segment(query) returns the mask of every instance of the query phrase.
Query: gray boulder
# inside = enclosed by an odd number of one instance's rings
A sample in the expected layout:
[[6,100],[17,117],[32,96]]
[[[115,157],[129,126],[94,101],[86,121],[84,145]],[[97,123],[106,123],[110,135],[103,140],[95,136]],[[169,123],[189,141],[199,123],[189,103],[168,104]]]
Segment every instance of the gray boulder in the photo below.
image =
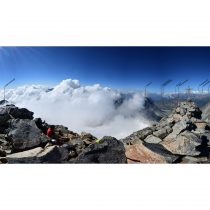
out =
[[98,143],[92,144],[87,147],[79,156],[75,162],[76,163],[126,163],[125,149],[123,143],[114,138],[113,139],[107,138],[109,139],[104,138]]
[[21,151],[29,149],[36,147],[38,147],[42,142],[43,137],[44,137],[41,133],[41,132],[37,127],[34,121],[33,120],[23,119],[19,120],[11,120],[11,124],[9,134],[8,132],[8,136],[10,139],[11,140],[14,151]]
[[166,136],[164,140],[168,141],[171,140],[173,141],[179,134],[187,129],[189,125],[187,121],[183,120],[182,120],[178,122],[173,126],[172,130],[173,128],[173,132],[171,133],[167,136]]
[[33,112],[31,112],[28,110],[24,108],[19,108],[14,105],[8,105],[0,107],[0,133],[6,133],[9,126],[9,122],[7,122],[11,119],[33,119]]
[[174,154],[183,155],[195,156],[200,155],[200,151],[197,150],[197,147],[201,145],[202,145],[202,140],[196,135],[189,131],[185,131],[179,135],[172,141],[164,141],[160,143],[160,144],[164,146],[164,148]]

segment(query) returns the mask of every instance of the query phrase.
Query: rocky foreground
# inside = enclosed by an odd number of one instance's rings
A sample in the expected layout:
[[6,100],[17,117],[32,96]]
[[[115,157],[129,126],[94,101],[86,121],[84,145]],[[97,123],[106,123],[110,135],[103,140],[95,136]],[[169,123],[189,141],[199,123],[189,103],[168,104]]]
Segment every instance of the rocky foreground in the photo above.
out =
[[157,123],[152,126],[136,132],[125,138],[118,140],[113,137],[106,136],[101,139],[98,139],[90,134],[82,132],[81,134],[74,133],[67,128],[61,125],[55,125],[55,133],[61,132],[62,136],[58,137],[62,140],[54,144],[44,133],[42,129],[50,126],[39,118],[33,119],[33,112],[23,108],[19,108],[13,105],[8,105],[0,107],[0,163],[210,163],[210,127],[206,121],[202,120],[202,113],[195,103],[190,100],[180,103],[176,109],[167,117],[162,118],[159,123]]

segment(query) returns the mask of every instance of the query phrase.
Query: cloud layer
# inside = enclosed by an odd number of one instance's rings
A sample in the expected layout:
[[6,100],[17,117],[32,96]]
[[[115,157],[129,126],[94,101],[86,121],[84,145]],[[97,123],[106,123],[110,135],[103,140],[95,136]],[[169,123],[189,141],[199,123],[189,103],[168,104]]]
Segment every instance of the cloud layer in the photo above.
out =
[[[67,126],[70,130],[78,132],[84,131],[89,132],[98,137],[101,137],[105,135],[110,135],[119,138],[125,137],[135,131],[143,128],[149,125],[149,123],[139,112],[143,109],[144,97],[139,93],[123,93],[118,90],[114,90],[106,87],[102,87],[98,84],[87,86],[82,86],[78,80],[65,79],[59,84],[52,88],[40,85],[21,86],[15,89],[9,89],[6,93],[6,99],[11,102],[20,107],[25,107],[34,112],[34,117],[40,117],[50,124],[61,124]],[[0,96],[2,99],[3,93],[1,90]]]

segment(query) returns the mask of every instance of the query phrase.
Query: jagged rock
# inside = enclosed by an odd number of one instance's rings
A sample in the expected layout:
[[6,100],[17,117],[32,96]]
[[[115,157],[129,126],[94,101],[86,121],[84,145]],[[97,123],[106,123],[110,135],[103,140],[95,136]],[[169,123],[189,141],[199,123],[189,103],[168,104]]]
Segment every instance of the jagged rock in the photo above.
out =
[[156,126],[160,128],[168,126],[171,127],[173,127],[175,123],[175,119],[173,117],[169,116],[168,118],[162,118],[158,125]]
[[123,139],[120,140],[123,142],[123,143],[128,145],[137,143],[141,143],[145,138],[153,133],[154,130],[155,132],[155,127],[149,127],[145,128],[139,131],[134,132],[134,133],[127,137]]
[[126,146],[126,157],[131,160],[136,161],[143,163],[172,163],[176,161],[179,157],[179,156],[174,155],[168,151],[164,149],[161,145],[157,144],[153,144],[145,143],[144,144],[140,143],[142,144],[129,145],[131,146]]
[[167,135],[173,131],[171,127],[169,126],[165,126],[167,127],[161,128],[157,131],[153,132],[153,135],[161,139],[164,139]]
[[78,155],[82,152],[83,152],[83,151],[86,147],[86,146],[85,142],[81,139],[79,138],[75,138],[77,139],[73,139],[68,142],[68,143],[74,147],[76,152]]
[[15,120],[11,120],[11,124],[10,131],[8,134],[8,135],[11,140],[13,147],[14,151],[21,151],[37,147],[42,143],[42,138],[46,137],[42,135],[40,130],[37,127],[34,121],[32,120],[24,119],[18,120],[19,119]]
[[88,145],[93,143],[98,139],[92,135],[92,134],[84,132],[82,132],[80,136],[83,141]]
[[162,140],[159,138],[155,136],[151,135],[150,135],[146,137],[147,138],[143,140],[146,142],[149,143],[155,143],[156,144],[161,142]]
[[87,147],[79,156],[75,162],[76,163],[126,163],[125,150],[123,143],[114,138],[110,140],[111,139],[105,139],[104,137],[104,139],[99,142],[101,143],[92,144]]
[[7,105],[6,107],[8,114],[12,117],[10,118],[19,119],[28,119],[32,120],[33,119],[33,115],[34,113],[30,111],[25,108],[19,108],[13,105]]
[[168,150],[174,154],[183,155],[196,156],[200,154],[201,153],[197,150],[196,149],[198,146],[202,144],[202,140],[198,138],[198,136],[189,131],[185,131],[179,135],[172,141],[164,141],[160,143],[162,145]]
[[206,157],[196,157],[187,156],[183,157],[182,161],[179,163],[183,163],[187,164],[188,162],[188,164],[197,163],[207,163],[208,162],[208,158]]
[[165,137],[164,141],[167,141],[174,140],[179,134],[187,129],[189,125],[187,121],[183,120],[182,120],[178,122],[173,126],[172,130],[173,128],[173,132],[169,134],[169,135]]
[[59,146],[50,146],[43,149],[44,148],[39,147],[29,150],[22,152],[14,153],[10,155],[7,156],[8,163],[60,163],[63,161],[67,160],[68,156],[68,151],[67,153],[66,149],[58,147]]
[[84,132],[82,132],[80,136],[82,140],[83,139],[89,139],[96,140],[97,138],[92,135],[92,134]]
[[55,125],[55,130],[59,130],[64,134],[70,133],[71,132],[67,129],[69,128],[62,125]]
[[143,140],[149,135],[153,133],[154,129],[149,127],[145,128],[140,131],[134,132],[134,135],[138,137],[138,138]]
[[125,138],[121,140],[120,140],[123,144],[127,145],[131,145],[140,143],[144,142],[142,140],[135,136],[130,136]]
[[7,106],[0,107],[0,133],[6,133],[9,126],[9,122],[7,122],[11,119],[33,119],[33,112],[31,112],[28,110],[24,108],[19,108],[13,105],[5,105]]
[[137,136],[133,133],[134,134],[132,134],[129,136],[125,138],[119,140],[124,144],[127,145],[137,144],[136,143],[142,142],[142,140]]

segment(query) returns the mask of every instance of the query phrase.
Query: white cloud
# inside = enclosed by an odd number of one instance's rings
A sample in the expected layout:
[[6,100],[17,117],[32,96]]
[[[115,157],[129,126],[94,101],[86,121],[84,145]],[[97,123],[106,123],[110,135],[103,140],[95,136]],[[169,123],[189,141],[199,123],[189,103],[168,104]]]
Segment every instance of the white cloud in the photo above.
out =
[[[34,112],[34,117],[40,117],[47,122],[51,124],[61,124],[67,126],[70,130],[78,132],[84,131],[89,132],[98,137],[101,137],[105,135],[110,135],[119,138],[125,137],[135,131],[143,128],[149,125],[148,121],[144,117],[140,115],[139,111],[143,108],[144,98],[140,93],[123,93],[118,90],[114,90],[106,87],[102,87],[98,84],[90,86],[81,86],[78,80],[67,79],[62,81],[61,83],[54,87],[52,91],[47,91],[49,87],[38,85],[24,86],[7,90],[6,95],[6,99],[20,107],[25,107]],[[114,103],[117,99],[122,101],[118,105]],[[0,91],[1,98],[4,91]]]

